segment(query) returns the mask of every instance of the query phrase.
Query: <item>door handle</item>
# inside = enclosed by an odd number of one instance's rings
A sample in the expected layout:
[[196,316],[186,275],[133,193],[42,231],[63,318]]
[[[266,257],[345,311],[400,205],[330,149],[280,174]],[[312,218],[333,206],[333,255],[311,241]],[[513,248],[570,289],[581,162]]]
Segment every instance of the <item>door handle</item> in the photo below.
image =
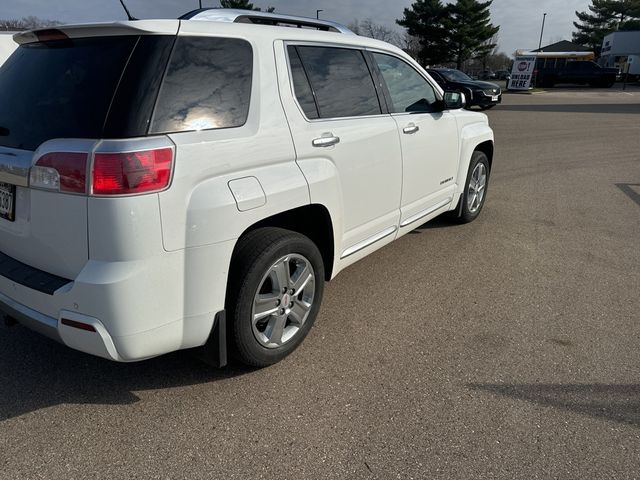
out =
[[408,134],[413,134],[419,131],[419,127],[413,123],[409,123],[403,130],[403,133]]
[[324,133],[321,137],[317,138],[312,141],[312,145],[315,147],[327,147],[335,145],[340,142],[340,138],[336,136],[329,132],[330,133]]

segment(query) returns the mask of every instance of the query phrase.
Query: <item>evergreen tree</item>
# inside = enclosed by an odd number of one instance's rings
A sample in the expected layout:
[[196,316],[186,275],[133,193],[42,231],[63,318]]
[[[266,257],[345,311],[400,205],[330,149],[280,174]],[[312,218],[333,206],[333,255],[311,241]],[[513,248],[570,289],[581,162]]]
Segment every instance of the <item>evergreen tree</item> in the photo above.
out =
[[492,0],[481,2],[474,0],[457,0],[457,2],[446,7],[447,14],[445,18],[444,25],[448,33],[448,42],[450,54],[455,61],[458,69],[461,68],[463,62],[472,58],[481,58],[486,56],[494,50],[496,44],[492,39],[496,37],[500,27],[491,24],[490,11]]
[[221,7],[224,8],[236,9],[251,10],[260,10],[260,8],[256,8],[253,3],[252,3],[247,0],[220,0]]
[[[247,0],[220,0],[221,7],[223,8],[238,9],[258,11],[261,11],[261,8],[257,7],[252,3]],[[269,7],[265,10],[270,13],[275,12],[275,7]]]
[[419,46],[417,53],[417,60],[423,65],[437,65],[450,60],[447,42],[447,32],[444,26],[446,14],[446,9],[440,0],[417,0],[412,4],[410,8],[405,8],[402,19],[396,20],[396,23],[406,28],[409,35],[413,38],[417,39]]

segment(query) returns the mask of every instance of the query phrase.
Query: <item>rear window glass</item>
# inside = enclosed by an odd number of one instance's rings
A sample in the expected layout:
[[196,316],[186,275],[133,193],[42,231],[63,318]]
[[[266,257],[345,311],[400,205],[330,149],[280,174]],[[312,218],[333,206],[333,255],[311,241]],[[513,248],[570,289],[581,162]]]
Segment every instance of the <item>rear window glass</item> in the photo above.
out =
[[236,127],[242,126],[246,121],[248,115],[251,92],[253,61],[252,48],[248,42],[237,39],[202,37],[178,37],[159,96],[151,127],[151,133],[162,133]]
[[138,36],[120,36],[116,37],[79,39],[30,44],[19,47],[0,69],[0,145],[22,149],[33,150],[43,142],[53,138],[100,138],[108,110],[122,72],[137,41]]

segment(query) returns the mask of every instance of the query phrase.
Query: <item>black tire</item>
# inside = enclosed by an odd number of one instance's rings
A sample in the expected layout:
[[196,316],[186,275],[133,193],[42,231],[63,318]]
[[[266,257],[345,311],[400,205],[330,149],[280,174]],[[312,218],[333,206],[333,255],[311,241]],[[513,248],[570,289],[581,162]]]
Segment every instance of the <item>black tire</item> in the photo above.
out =
[[[457,210],[460,211],[460,215],[456,220],[460,223],[467,223],[471,222],[477,218],[482,210],[483,207],[486,200],[487,190],[489,185],[490,173],[490,166],[488,158],[486,154],[480,151],[474,151],[470,163],[465,184],[464,192],[460,199]],[[484,164],[486,175],[486,182],[484,188],[484,194],[476,211],[471,211],[469,207],[469,187],[472,175],[476,167],[480,163]]]
[[[234,358],[247,365],[255,367],[264,367],[278,362],[294,351],[305,338],[312,326],[319,311],[324,289],[324,266],[322,256],[315,244],[307,237],[298,233],[279,228],[266,227],[254,230],[241,237],[234,253],[231,266],[227,294],[227,312],[229,323],[230,353]],[[302,255],[313,267],[315,287],[313,301],[306,320],[292,338],[282,345],[270,348],[260,343],[254,333],[252,324],[253,302],[265,276],[277,260],[292,254]]]

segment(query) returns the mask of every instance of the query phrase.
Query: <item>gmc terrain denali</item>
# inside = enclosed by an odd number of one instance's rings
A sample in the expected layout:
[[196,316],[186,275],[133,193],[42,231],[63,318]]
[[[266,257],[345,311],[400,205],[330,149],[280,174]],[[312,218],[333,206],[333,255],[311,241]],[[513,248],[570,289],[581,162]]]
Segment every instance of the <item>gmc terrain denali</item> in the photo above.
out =
[[176,20],[135,21],[62,27],[16,34],[17,49],[0,70],[0,307],[10,323],[16,321],[78,350],[116,361],[137,361],[180,349],[200,347],[220,364],[226,363],[226,344],[240,361],[257,367],[272,364],[293,351],[303,341],[319,312],[324,283],[344,268],[447,210],[464,223],[473,220],[483,207],[493,154],[493,135],[485,115],[463,110],[464,96],[443,91],[415,61],[392,45],[359,36],[334,23],[257,12],[201,9]]

